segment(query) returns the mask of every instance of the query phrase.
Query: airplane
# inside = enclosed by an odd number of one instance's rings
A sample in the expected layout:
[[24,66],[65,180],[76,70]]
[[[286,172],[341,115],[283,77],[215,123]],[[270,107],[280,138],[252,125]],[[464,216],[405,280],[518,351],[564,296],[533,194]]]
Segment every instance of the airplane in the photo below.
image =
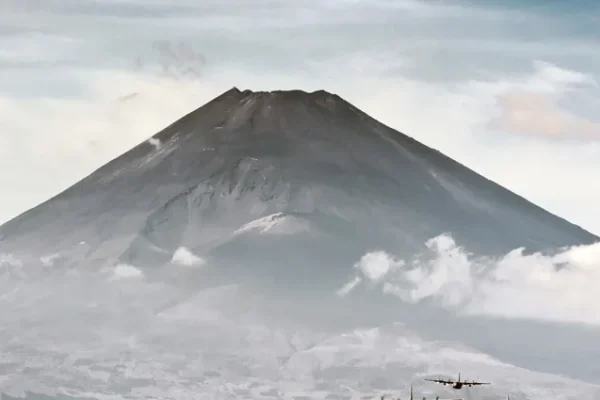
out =
[[444,385],[452,385],[453,390],[454,389],[460,389],[464,386],[468,386],[468,387],[480,385],[484,385],[491,384],[487,382],[467,381],[461,381],[460,374],[459,372],[458,376],[458,380],[454,381],[439,379],[425,379],[425,380],[443,384]]

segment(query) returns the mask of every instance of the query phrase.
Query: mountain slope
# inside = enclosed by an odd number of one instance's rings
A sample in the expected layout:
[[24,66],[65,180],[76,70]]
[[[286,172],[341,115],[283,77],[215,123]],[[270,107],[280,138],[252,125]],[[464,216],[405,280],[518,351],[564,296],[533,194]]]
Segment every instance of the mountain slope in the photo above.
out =
[[[432,149],[376,121],[336,95],[321,91],[307,93],[302,91],[242,92],[235,87],[184,117],[53,198],[0,226],[0,251],[39,257],[60,253],[64,261],[106,264],[120,261],[142,266],[168,262],[181,245],[205,258],[236,269],[237,273],[254,274],[246,265],[259,265],[270,274],[292,274],[297,282],[311,279],[314,273],[337,276],[363,254],[376,247],[407,256],[422,251],[425,240],[446,232],[469,249],[492,256],[521,246],[533,251],[597,241],[597,237],[551,214]],[[266,216],[263,222],[240,231],[240,227]]]

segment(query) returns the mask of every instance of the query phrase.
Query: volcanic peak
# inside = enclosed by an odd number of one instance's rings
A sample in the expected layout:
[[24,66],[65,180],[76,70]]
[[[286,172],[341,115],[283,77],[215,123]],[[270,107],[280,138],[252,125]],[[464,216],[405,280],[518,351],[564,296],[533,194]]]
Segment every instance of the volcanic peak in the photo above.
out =
[[308,92],[300,89],[261,91],[260,90],[256,91],[248,89],[241,91],[236,87],[234,87],[226,92],[222,95],[237,95],[242,100],[248,98],[267,98],[276,99],[279,101],[285,101],[296,100],[322,102],[341,102],[349,104],[336,94],[331,93],[323,89],[317,90],[312,92]]
[[241,91],[236,87],[233,87],[199,109],[199,110],[213,104],[226,105],[231,108],[240,107],[249,107],[250,103],[254,105],[253,109],[259,109],[264,107],[269,108],[273,107],[281,111],[295,109],[301,106],[308,108],[316,106],[329,111],[333,111],[350,110],[356,113],[367,115],[339,96],[322,89],[311,92],[298,89],[286,90],[260,91],[255,91],[248,89]]

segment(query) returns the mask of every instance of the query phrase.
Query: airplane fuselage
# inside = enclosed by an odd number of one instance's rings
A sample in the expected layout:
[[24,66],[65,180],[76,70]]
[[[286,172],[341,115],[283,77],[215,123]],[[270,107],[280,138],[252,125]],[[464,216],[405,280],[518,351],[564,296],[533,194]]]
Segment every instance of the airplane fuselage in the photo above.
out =
[[[454,389],[456,389],[458,390],[462,388],[466,385],[465,384],[464,382],[457,381],[459,382],[452,382],[454,383],[448,382],[449,383],[444,383],[444,386],[450,386]],[[472,386],[467,384],[466,386]]]

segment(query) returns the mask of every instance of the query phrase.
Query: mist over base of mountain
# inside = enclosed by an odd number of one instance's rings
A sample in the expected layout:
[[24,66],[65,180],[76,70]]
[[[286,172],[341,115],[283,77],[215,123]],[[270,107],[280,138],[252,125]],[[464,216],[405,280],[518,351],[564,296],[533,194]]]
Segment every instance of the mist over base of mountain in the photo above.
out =
[[[474,256],[445,234],[428,241],[429,252],[407,260],[375,249],[347,267],[347,277],[325,291],[325,283],[311,291],[278,286],[279,282],[234,275],[235,269],[212,264],[182,247],[168,264],[147,269],[144,265],[88,266],[65,267],[46,259],[27,264],[5,253],[0,260],[0,312],[3,322],[0,328],[0,392],[7,398],[59,398],[138,399],[142,398],[213,399],[239,398],[260,399],[309,399],[372,398],[385,394],[406,397],[411,383],[417,395],[490,399],[511,395],[511,399],[555,398],[559,399],[594,398],[600,395],[599,367],[592,361],[599,356],[600,310],[593,288],[600,284],[600,277],[593,267],[600,261],[598,245],[574,247],[549,257],[538,254],[523,256],[516,250],[500,258]],[[455,391],[424,381],[424,377],[455,377],[459,371],[465,379],[492,381],[492,386]],[[249,265],[245,268],[259,270],[261,265]]]

